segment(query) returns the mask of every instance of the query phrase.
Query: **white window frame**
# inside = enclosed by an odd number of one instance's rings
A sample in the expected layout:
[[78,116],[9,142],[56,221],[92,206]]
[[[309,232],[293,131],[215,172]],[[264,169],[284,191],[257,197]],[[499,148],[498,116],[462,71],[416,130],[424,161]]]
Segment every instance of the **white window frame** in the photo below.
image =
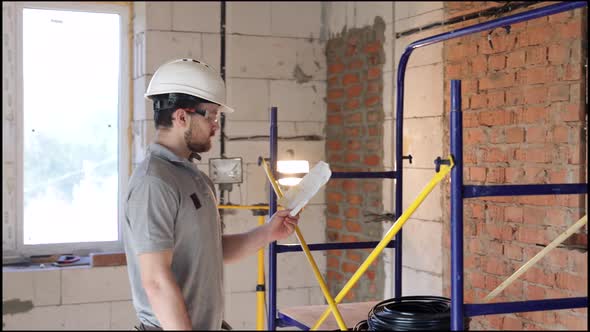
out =
[[17,181],[16,198],[16,254],[24,256],[71,253],[85,255],[91,252],[114,252],[123,250],[122,227],[124,220],[124,202],[130,171],[130,145],[128,131],[130,124],[130,89],[129,36],[130,30],[129,17],[130,5],[122,4],[91,2],[17,2],[15,16],[16,26],[16,79],[23,77],[23,9],[40,9],[77,11],[118,14],[120,18],[120,62],[118,119],[119,123],[118,144],[118,241],[65,243],[29,245],[24,244],[23,228],[24,224],[23,187],[23,172],[24,168],[23,151],[23,119],[24,115],[23,102],[23,80],[15,82],[17,87],[16,100],[16,134],[14,138],[17,143],[16,176]]

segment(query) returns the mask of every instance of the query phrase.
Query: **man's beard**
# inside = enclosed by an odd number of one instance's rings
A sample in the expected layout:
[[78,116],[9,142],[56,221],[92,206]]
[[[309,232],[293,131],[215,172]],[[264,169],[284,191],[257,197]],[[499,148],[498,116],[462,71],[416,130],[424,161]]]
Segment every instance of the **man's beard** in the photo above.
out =
[[204,143],[196,143],[191,141],[192,135],[192,125],[190,125],[188,130],[185,132],[184,137],[186,143],[188,148],[191,152],[197,153],[201,153],[209,151],[211,148],[211,142],[212,141],[208,140]]

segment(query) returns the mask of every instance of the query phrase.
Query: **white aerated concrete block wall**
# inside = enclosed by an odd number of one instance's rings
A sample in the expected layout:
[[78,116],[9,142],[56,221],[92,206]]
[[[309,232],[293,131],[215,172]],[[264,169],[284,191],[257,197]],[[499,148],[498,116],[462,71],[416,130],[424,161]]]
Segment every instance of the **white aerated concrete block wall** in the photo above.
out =
[[218,69],[220,65],[220,8],[218,2],[134,2],[134,63],[133,74],[134,84],[133,145],[133,167],[145,157],[146,147],[155,137],[153,118],[152,103],[143,96],[151,78],[159,66],[170,60],[185,57],[199,59]]
[[[323,134],[326,109],[323,99],[325,95],[325,66],[324,43],[319,39],[321,24],[321,2],[228,2],[227,17],[226,72],[229,104],[236,108],[236,112],[227,116],[226,133],[232,140],[226,141],[226,157],[243,157],[245,175],[243,184],[231,192],[231,203],[244,204],[268,203],[269,189],[263,169],[257,165],[258,157],[269,157],[270,149],[268,138],[257,139],[252,136],[268,136],[270,132],[270,106],[278,107],[278,137],[319,136],[321,140],[288,139],[278,141],[278,159],[292,158],[309,160],[311,167],[324,158],[324,145]],[[256,277],[257,257],[252,256],[239,263],[226,265],[226,279],[229,290],[226,296],[227,321],[235,328],[253,329],[256,325]],[[278,255],[278,278],[277,307],[323,304],[324,300],[318,285],[303,253],[290,253]],[[301,231],[308,243],[324,242],[325,209],[324,197],[322,193],[313,199],[301,215]],[[227,215],[224,219],[227,233],[249,230],[259,222],[248,210]],[[317,251],[313,255],[321,271],[325,271],[325,259],[323,253]],[[294,235],[280,243],[299,243]],[[265,273],[268,277],[268,265],[265,258]],[[266,259],[269,252],[265,249]]]
[[[404,211],[410,205],[434,174],[434,159],[439,156],[443,157],[443,126],[447,125],[443,120],[443,83],[442,42],[414,50],[408,63],[405,77],[403,151],[404,156],[410,154],[414,157],[412,165],[404,160],[403,205]],[[442,231],[442,191],[439,184],[431,193],[403,227],[402,290],[403,295],[442,295]],[[400,33],[418,27],[443,20],[443,2],[396,2],[395,7],[395,32]],[[409,43],[438,34],[441,30],[431,29],[426,31],[405,36],[395,39],[395,62],[394,83],[397,82],[397,67],[401,56]],[[396,117],[396,95],[394,95],[393,119]]]
[[3,309],[3,329],[50,330],[87,330],[92,329],[111,330],[132,330],[136,322],[136,318],[132,303],[126,267],[111,267],[97,268],[79,267],[61,268],[49,267],[45,269],[22,271],[3,272],[2,301],[6,308],[19,308],[18,312],[8,312]]

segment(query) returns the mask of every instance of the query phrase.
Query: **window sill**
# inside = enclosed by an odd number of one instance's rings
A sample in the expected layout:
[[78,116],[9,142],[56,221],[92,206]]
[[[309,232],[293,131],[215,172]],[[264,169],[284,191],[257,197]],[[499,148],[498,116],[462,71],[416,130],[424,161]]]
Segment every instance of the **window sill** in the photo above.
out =
[[45,263],[37,264],[32,263],[27,265],[20,265],[16,266],[12,265],[2,267],[3,273],[8,272],[28,272],[49,271],[62,270],[66,269],[85,268],[91,268],[90,264],[71,266],[54,266],[50,264]]
[[38,263],[26,263],[10,265],[2,266],[3,272],[12,272],[35,271],[47,271],[67,269],[80,268],[108,267],[117,266],[125,266],[126,264],[125,253],[92,253],[88,256],[81,256],[79,261],[68,265],[55,266],[52,262]]

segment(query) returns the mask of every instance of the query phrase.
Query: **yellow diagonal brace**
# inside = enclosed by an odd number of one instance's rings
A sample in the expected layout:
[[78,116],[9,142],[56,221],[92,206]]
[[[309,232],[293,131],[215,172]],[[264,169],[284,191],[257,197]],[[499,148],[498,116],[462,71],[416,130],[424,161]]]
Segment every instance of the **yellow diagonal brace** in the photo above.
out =
[[538,253],[531,259],[522,266],[508,278],[491,292],[483,299],[483,302],[489,302],[514,281],[527,271],[531,267],[544,257],[547,254],[563,242],[570,236],[576,232],[581,228],[587,223],[587,215],[580,219],[561,234],[555,239],[546,247]]
[[284,197],[281,189],[274,177],[266,160],[263,159],[261,160],[263,168],[267,176],[269,181],[273,188],[278,198]]
[[[326,284],[308,247],[297,225],[295,227],[296,235],[309,262],[322,291],[334,315],[340,330],[344,331],[348,330],[338,309],[334,300],[330,294]],[[262,165],[271,184],[278,198],[282,198],[283,194],[274,177],[268,165],[264,159],[262,159]],[[273,320],[273,317],[269,318]]]
[[257,210],[268,210],[270,206],[266,205],[259,206],[257,205],[248,205],[244,206],[240,205],[218,205],[217,208],[220,209],[238,209]]
[[[265,289],[257,289],[256,291],[257,295],[257,300],[256,329],[259,331],[266,330],[264,329],[265,307]],[[258,252],[258,271],[257,286],[265,286],[264,263],[264,248],[260,248]],[[258,225],[264,225],[265,221],[263,216],[258,216]]]
[[[335,299],[336,304],[339,303],[373,262],[388,244],[403,225],[421,204],[438,183],[447,175],[454,166],[453,158],[449,155],[450,165],[441,165],[440,171],[434,175],[432,179],[420,193],[414,201],[409,207],[392,226],[381,241],[357,270],[343,288],[338,294]],[[317,330],[319,327],[329,315],[331,308],[327,308],[311,330]]]

